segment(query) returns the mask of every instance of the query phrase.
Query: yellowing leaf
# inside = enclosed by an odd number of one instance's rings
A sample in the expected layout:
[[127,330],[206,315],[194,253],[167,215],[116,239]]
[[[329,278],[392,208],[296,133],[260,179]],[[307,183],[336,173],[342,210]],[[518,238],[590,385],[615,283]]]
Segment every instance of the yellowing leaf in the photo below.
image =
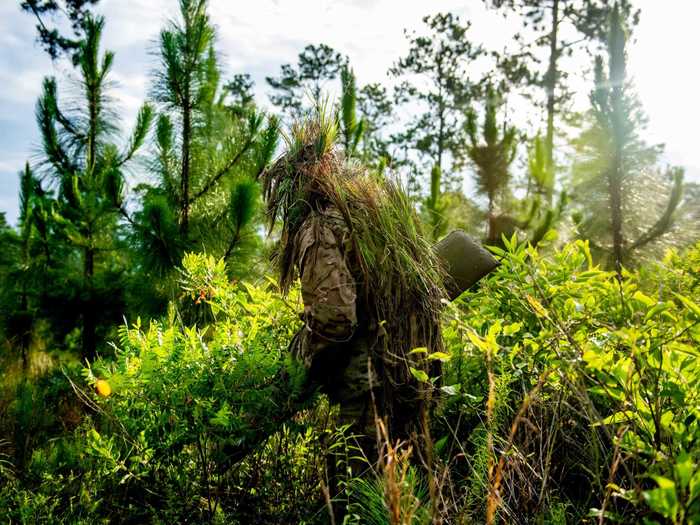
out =
[[553,229],[549,229],[542,239],[542,241],[549,242],[553,241],[558,239],[558,232]]
[[599,421],[592,424],[592,426],[608,425],[612,424],[616,424],[629,421],[634,419],[635,413],[630,410],[623,411],[617,412]]
[[439,360],[443,362],[449,361],[451,359],[451,355],[444,352],[435,352],[428,355],[428,359],[431,360]]
[[539,317],[546,317],[546,311],[542,305],[537,299],[532,296],[528,294],[526,295],[526,299],[537,315]]
[[640,302],[646,306],[646,307],[650,307],[656,303],[656,301],[640,291],[636,291],[633,295],[633,299],[634,299]]
[[503,329],[503,335],[508,336],[514,335],[515,334],[519,332],[522,327],[522,323],[518,322],[517,322],[506,325]]
[[478,348],[483,351],[488,351],[488,346],[487,342],[480,337],[473,331],[468,331],[467,334],[471,342]]
[[653,478],[661,489],[673,489],[675,486],[674,482],[666,477],[654,475]]
[[98,394],[103,397],[108,397],[111,395],[112,391],[111,387],[108,382],[102,379],[98,379],[95,385]]

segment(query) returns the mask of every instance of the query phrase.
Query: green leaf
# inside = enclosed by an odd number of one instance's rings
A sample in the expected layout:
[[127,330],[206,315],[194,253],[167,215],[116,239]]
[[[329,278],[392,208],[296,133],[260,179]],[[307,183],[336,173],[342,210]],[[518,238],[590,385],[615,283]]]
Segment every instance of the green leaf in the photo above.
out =
[[674,292],[674,296],[680,300],[693,314],[695,317],[700,318],[700,307],[690,299],[684,296]]
[[511,336],[519,332],[521,329],[523,325],[521,322],[516,322],[507,325],[503,327],[503,332],[502,332],[504,336]]
[[547,242],[549,242],[557,240],[559,236],[557,231],[554,229],[549,229],[542,239],[542,241]]
[[678,502],[675,489],[675,485],[673,481],[667,478],[660,476],[652,476],[659,486],[658,488],[643,492],[643,496],[649,506],[653,511],[657,512],[667,518],[675,521],[678,510]]
[[623,411],[617,412],[599,421],[592,424],[592,426],[597,426],[604,425],[615,424],[623,422],[627,422],[634,419],[635,415],[635,412],[630,410]]
[[468,331],[467,334],[470,341],[478,348],[483,351],[488,351],[488,343],[474,332],[472,331]]
[[461,384],[458,383],[458,384],[442,386],[440,389],[443,393],[449,396],[453,396],[458,394],[460,392],[461,388]]
[[647,307],[650,307],[656,303],[656,301],[640,291],[636,291],[633,295],[632,297],[643,304]]
[[682,488],[686,488],[690,482],[691,478],[696,470],[696,466],[693,461],[691,456],[687,453],[682,453],[677,457],[675,468],[676,476]]
[[214,417],[211,419],[211,423],[214,425],[225,427],[229,426],[230,422],[230,416],[233,415],[231,410],[227,401],[224,401],[220,409],[216,412]]
[[451,355],[444,352],[435,352],[430,354],[426,357],[430,360],[440,360],[438,361],[446,362],[450,360],[452,356]]
[[427,382],[429,381],[429,377],[425,371],[416,369],[412,367],[410,367],[410,371],[413,376],[419,381],[423,382]]
[[657,304],[650,309],[648,311],[645,316],[645,322],[655,317],[661,313],[669,309],[671,305],[665,302],[662,302]]

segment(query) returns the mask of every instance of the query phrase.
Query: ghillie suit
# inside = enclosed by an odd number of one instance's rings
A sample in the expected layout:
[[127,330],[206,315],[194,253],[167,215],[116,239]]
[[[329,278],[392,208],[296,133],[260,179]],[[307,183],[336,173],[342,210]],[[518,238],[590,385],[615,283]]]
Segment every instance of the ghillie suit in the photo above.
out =
[[424,236],[411,202],[396,183],[375,177],[356,164],[347,161],[333,149],[334,126],[322,116],[293,128],[287,143],[288,150],[264,175],[264,192],[271,229],[278,217],[282,218],[282,231],[276,255],[279,266],[281,288],[284,294],[299,275],[304,306],[304,326],[293,340],[291,352],[309,368],[310,380],[319,385],[332,401],[341,404],[341,419],[354,423],[360,432],[375,435],[375,415],[386,421],[391,439],[415,439],[419,445],[427,435],[427,413],[434,386],[431,382],[418,380],[440,375],[439,360],[428,360],[428,355],[442,350],[440,311],[446,295],[442,267],[428,240]]

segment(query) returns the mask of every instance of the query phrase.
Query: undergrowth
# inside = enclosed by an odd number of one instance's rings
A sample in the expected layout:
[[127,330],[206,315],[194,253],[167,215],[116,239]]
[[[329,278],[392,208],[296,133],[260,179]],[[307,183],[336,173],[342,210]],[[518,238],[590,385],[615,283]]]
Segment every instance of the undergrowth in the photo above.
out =
[[[468,292],[445,309],[443,323],[445,346],[439,404],[432,416],[435,459],[429,473],[406,443],[383,443],[378,465],[366,465],[361,476],[351,465],[357,459],[352,437],[337,425],[337,409],[306,386],[304,371],[287,357],[285,347],[299,325],[300,303],[295,291],[283,299],[275,282],[230,283],[222,263],[202,255],[188,255],[183,262],[182,295],[164,319],[145,326],[138,323],[120,330],[112,357],[98,360],[77,375],[72,367],[53,365],[40,381],[14,383],[15,397],[7,395],[2,430],[11,438],[0,440],[0,505],[11,523],[352,523],[391,524],[446,523],[700,523],[700,244],[683,255],[672,252],[655,266],[625,273],[622,280],[594,265],[584,241],[539,251],[506,238],[503,248],[494,249],[502,264],[477,290]],[[40,406],[34,400],[48,392],[56,393]]]

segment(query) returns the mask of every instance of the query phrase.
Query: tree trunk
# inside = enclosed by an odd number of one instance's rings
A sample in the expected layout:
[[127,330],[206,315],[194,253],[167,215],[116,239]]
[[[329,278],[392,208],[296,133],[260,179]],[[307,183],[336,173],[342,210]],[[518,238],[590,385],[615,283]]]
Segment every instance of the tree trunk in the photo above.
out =
[[[82,336],[83,356],[91,361],[95,356],[96,350],[96,331],[97,317],[93,297],[94,258],[95,254],[93,247],[89,247],[85,249],[84,258],[84,278],[87,297],[83,304],[83,331]],[[87,237],[91,242],[91,234]]]
[[436,165],[441,174],[443,173],[442,158],[443,158],[444,150],[444,111],[440,108],[439,120],[438,143],[438,149],[437,154]]
[[181,186],[182,210],[180,229],[183,236],[186,237],[188,233],[190,198],[189,194],[190,162],[191,122],[191,108],[189,98],[186,98],[183,105],[182,159]]
[[[438,59],[438,118],[439,122],[437,152],[437,156],[435,164],[438,168],[442,179],[440,183],[444,183],[445,179],[442,175],[444,174],[442,163],[443,156],[445,148],[445,104],[443,90],[443,76],[441,63]],[[440,188],[439,187],[438,194],[440,193]]]
[[498,241],[497,237],[495,217],[494,215],[495,205],[495,196],[493,193],[489,193],[488,198],[487,228],[487,237],[488,241],[492,244]]
[[26,287],[26,276],[23,276],[22,292],[20,304],[21,319],[20,326],[20,348],[22,364],[23,377],[27,378],[27,374],[29,365],[29,348],[31,341],[31,328],[32,324],[28,309],[28,299]]
[[98,133],[99,93],[99,87],[93,78],[86,79],[87,85],[88,109],[88,116],[89,116],[86,159],[86,173],[90,178],[94,177],[94,170],[96,162],[97,138]]
[[618,280],[621,280],[623,243],[622,228],[622,212],[621,207],[622,195],[619,173],[619,168],[618,161],[614,160],[614,165],[610,170],[608,177],[609,189],[609,195],[611,210],[611,221],[613,240],[613,259],[615,270],[617,273]]
[[[608,172],[609,199],[611,210],[611,223],[613,243],[613,261],[618,280],[622,281],[622,267],[624,251],[624,241],[622,229],[623,221],[622,198],[622,182],[624,170],[623,161],[623,150],[625,142],[625,129],[628,116],[623,102],[624,96],[624,62],[621,71],[613,75],[612,66],[610,75],[612,84],[610,103],[612,109],[610,122],[612,134],[612,154],[611,163]],[[617,76],[620,80],[616,81]]]
[[[547,94],[547,114],[546,145],[546,153],[549,166],[553,166],[554,115],[555,113],[555,93],[557,82],[557,63],[559,50],[557,45],[559,18],[559,0],[553,0],[552,9],[552,25],[549,39],[550,41],[550,50],[548,71],[545,77],[545,87]],[[547,190],[547,200],[550,205],[552,199],[551,190]]]

